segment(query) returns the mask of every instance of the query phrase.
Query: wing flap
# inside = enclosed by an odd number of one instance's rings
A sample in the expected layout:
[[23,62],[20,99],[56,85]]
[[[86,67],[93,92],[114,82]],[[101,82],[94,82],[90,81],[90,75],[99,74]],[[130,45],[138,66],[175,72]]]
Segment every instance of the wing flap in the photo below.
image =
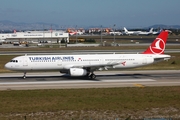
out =
[[81,65],[73,65],[72,68],[96,68],[109,67],[114,67],[112,66],[117,65],[121,63],[119,62],[109,62],[105,64],[95,64]]

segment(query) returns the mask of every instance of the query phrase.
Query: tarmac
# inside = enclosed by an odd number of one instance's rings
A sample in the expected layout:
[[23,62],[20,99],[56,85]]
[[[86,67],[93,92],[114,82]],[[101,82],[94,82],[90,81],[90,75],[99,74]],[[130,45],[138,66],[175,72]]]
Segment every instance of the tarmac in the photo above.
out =
[[23,73],[1,73],[0,76],[0,90],[27,90],[48,89],[69,89],[90,88],[103,88],[124,87],[142,87],[163,86],[180,86],[180,70],[150,70],[145,71],[97,71],[95,72],[96,76],[97,76],[95,80],[88,79],[83,77],[71,77],[67,75],[60,74],[59,72],[39,72],[27,73],[27,77],[26,79],[22,79]]

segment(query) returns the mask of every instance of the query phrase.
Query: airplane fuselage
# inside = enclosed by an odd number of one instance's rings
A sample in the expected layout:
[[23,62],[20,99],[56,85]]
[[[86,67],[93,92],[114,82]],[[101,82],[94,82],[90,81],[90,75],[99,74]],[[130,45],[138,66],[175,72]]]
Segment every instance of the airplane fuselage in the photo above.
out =
[[31,71],[42,70],[40,71],[47,70],[60,70],[74,68],[83,68],[83,67],[87,68],[91,66],[96,66],[104,68],[104,66],[108,68],[130,68],[142,66],[154,63],[155,61],[155,59],[169,57],[171,56],[167,55],[159,55],[157,56],[153,54],[98,54],[96,55],[36,55],[32,56],[30,55],[20,56],[13,59],[5,65],[5,67],[11,70],[22,71]]

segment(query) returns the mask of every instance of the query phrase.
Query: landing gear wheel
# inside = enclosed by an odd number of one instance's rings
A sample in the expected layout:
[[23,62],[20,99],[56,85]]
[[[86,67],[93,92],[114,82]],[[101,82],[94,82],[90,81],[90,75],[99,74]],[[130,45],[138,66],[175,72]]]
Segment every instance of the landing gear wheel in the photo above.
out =
[[91,79],[95,79],[96,77],[96,75],[95,74],[91,74],[90,77]]
[[23,79],[27,78],[26,77],[26,72],[24,72]]

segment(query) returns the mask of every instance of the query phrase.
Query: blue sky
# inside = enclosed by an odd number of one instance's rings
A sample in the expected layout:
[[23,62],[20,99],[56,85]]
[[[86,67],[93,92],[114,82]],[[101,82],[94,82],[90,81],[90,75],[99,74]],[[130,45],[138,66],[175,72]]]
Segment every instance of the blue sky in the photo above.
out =
[[51,23],[57,24],[61,26],[73,27],[77,25],[78,27],[89,26],[103,26],[110,27],[116,24],[116,27],[145,27],[150,26],[155,24],[176,25],[180,25],[180,0],[1,0],[0,7],[0,20],[7,20],[15,22],[34,23],[38,22]]

